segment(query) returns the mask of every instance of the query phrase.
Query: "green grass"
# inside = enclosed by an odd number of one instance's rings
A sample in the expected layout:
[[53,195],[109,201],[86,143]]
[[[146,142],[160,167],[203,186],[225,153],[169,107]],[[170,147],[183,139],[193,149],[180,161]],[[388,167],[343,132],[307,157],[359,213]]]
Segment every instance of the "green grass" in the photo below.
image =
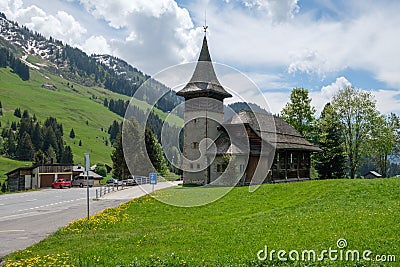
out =
[[[74,154],[74,158],[76,162],[83,161],[83,153],[90,152],[93,162],[98,162],[111,163],[110,159],[111,147],[105,145],[104,140],[109,136],[106,132],[113,119],[122,120],[116,115],[109,111],[100,104],[95,102],[84,94],[78,93],[86,90],[77,85],[78,94],[66,86],[66,82],[59,78],[51,75],[46,78],[36,71],[31,71],[31,79],[28,81],[23,81],[17,76],[10,73],[9,69],[0,69],[0,89],[4,115],[0,118],[3,127],[12,121],[16,121],[19,119],[12,116],[15,108],[20,107],[22,111],[27,109],[31,115],[35,114],[42,123],[47,117],[52,116],[63,124],[64,134],[64,141],[71,146]],[[49,83],[53,84],[57,87],[57,91],[47,89],[40,87],[45,83]],[[75,140],[69,139],[69,132],[73,127],[76,135]],[[82,140],[82,147],[78,146],[79,140]],[[90,125],[85,125],[87,120]]]
[[5,173],[6,173],[16,168],[25,166],[25,164],[31,164],[31,162],[24,162],[10,159],[2,157],[0,157],[0,182],[3,183],[7,177],[6,177]]
[[[398,265],[400,258],[400,179],[376,179],[374,180],[332,180],[270,185],[263,185],[255,193],[249,193],[247,187],[234,188],[229,194],[217,201],[204,206],[189,208],[184,208],[167,205],[149,196],[134,200],[113,209],[106,209],[104,212],[90,218],[76,221],[26,250],[7,255],[9,266],[19,266],[17,261],[44,266],[70,264],[80,266],[260,266],[399,266],[393,263],[382,264],[367,262],[326,261],[322,262],[280,262],[276,256],[275,261],[259,261],[255,255],[267,245],[269,250],[314,250],[318,253],[325,249],[337,249],[336,241],[345,237],[348,245],[346,249],[363,251],[372,250],[372,255],[383,254],[396,255]],[[159,196],[166,198],[171,197],[193,198],[197,194],[187,194],[185,188],[172,188],[156,192]],[[214,194],[224,188],[190,188],[203,194]]]
[[[110,142],[107,147],[104,141],[110,137],[107,132],[108,128],[114,120],[122,121],[122,118],[108,110],[102,103],[105,98],[117,100],[117,99],[130,100],[130,97],[114,93],[103,88],[95,87],[86,87],[66,80],[60,77],[44,71],[30,70],[30,81],[23,81],[15,74],[11,73],[10,68],[0,68],[0,98],[3,108],[3,116],[0,116],[1,127],[5,127],[9,125],[14,121],[20,121],[13,115],[15,108],[19,107],[22,111],[27,109],[31,115],[36,114],[39,120],[43,121],[50,116],[54,117],[63,124],[64,134],[64,140],[66,144],[71,146],[74,156],[75,163],[83,162],[83,154],[88,152],[91,156],[91,163],[106,163],[111,165],[111,160],[110,156],[112,149]],[[8,165],[6,160],[1,160],[0,172],[4,170],[9,171],[15,167],[15,164]],[[135,100],[133,103],[141,109],[148,109],[149,105],[142,101]],[[42,84],[53,84],[58,90],[53,90],[42,88]],[[69,133],[72,127],[76,135],[75,139],[69,138]],[[36,63],[41,61],[32,56],[28,58],[30,62]],[[171,121],[179,126],[181,119],[175,117]],[[159,109],[155,113],[165,116]],[[82,146],[79,146],[79,140],[82,140]],[[26,165],[22,162],[20,166]],[[4,173],[0,173],[1,178]]]

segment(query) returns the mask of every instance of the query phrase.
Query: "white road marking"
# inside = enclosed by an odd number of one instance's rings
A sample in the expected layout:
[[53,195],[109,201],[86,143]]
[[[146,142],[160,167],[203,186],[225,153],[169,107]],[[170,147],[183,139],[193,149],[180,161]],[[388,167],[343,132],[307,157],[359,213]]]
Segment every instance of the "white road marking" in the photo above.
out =
[[28,214],[33,214],[33,213],[37,214],[37,212],[33,211],[34,212],[30,212],[21,214],[17,214],[1,217],[1,219],[3,219],[8,218],[22,216],[20,215],[24,216]]

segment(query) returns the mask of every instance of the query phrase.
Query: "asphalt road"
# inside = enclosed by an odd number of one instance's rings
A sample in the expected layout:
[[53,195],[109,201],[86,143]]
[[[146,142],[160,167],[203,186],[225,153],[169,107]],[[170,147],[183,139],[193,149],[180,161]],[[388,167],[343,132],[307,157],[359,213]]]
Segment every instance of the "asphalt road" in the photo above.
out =
[[[0,195],[0,262],[2,257],[14,251],[24,249],[40,241],[50,234],[74,220],[87,216],[87,207],[86,188],[72,188],[70,189],[43,189],[39,191],[12,194]],[[90,214],[95,214],[108,207],[114,207],[131,199],[139,197],[146,194],[147,188],[151,189],[150,185],[145,185],[146,190],[137,186],[130,187],[121,191],[111,193],[98,200],[93,200],[95,197],[95,188],[90,188]],[[160,183],[156,185],[155,190],[176,185],[176,183]]]

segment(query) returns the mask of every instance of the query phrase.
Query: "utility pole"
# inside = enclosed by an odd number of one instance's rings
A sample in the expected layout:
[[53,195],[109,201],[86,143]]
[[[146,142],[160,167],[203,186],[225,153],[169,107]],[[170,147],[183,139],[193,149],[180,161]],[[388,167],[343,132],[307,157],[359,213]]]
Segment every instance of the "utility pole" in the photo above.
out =
[[85,153],[84,156],[85,164],[86,178],[87,186],[86,184],[87,190],[87,219],[89,220],[90,215],[89,204],[89,179],[90,161],[90,157],[89,153]]

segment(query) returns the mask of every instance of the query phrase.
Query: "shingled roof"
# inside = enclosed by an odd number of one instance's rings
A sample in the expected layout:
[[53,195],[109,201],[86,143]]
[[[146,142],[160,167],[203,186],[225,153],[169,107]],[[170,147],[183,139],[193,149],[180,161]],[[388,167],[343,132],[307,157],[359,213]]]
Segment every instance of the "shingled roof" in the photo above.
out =
[[257,113],[251,112],[253,111],[242,110],[226,122],[225,124],[239,124],[241,123],[249,125],[259,137],[271,144],[277,149],[305,150],[313,152],[321,152],[322,150],[308,141],[296,130],[281,118],[270,114]]
[[215,73],[208,48],[207,40],[205,36],[204,37],[202,47],[194,72],[188,84],[181,90],[177,94],[178,96],[182,96],[186,98],[203,97],[212,97],[221,100],[228,97],[232,97],[232,95],[225,90],[220,83]]

